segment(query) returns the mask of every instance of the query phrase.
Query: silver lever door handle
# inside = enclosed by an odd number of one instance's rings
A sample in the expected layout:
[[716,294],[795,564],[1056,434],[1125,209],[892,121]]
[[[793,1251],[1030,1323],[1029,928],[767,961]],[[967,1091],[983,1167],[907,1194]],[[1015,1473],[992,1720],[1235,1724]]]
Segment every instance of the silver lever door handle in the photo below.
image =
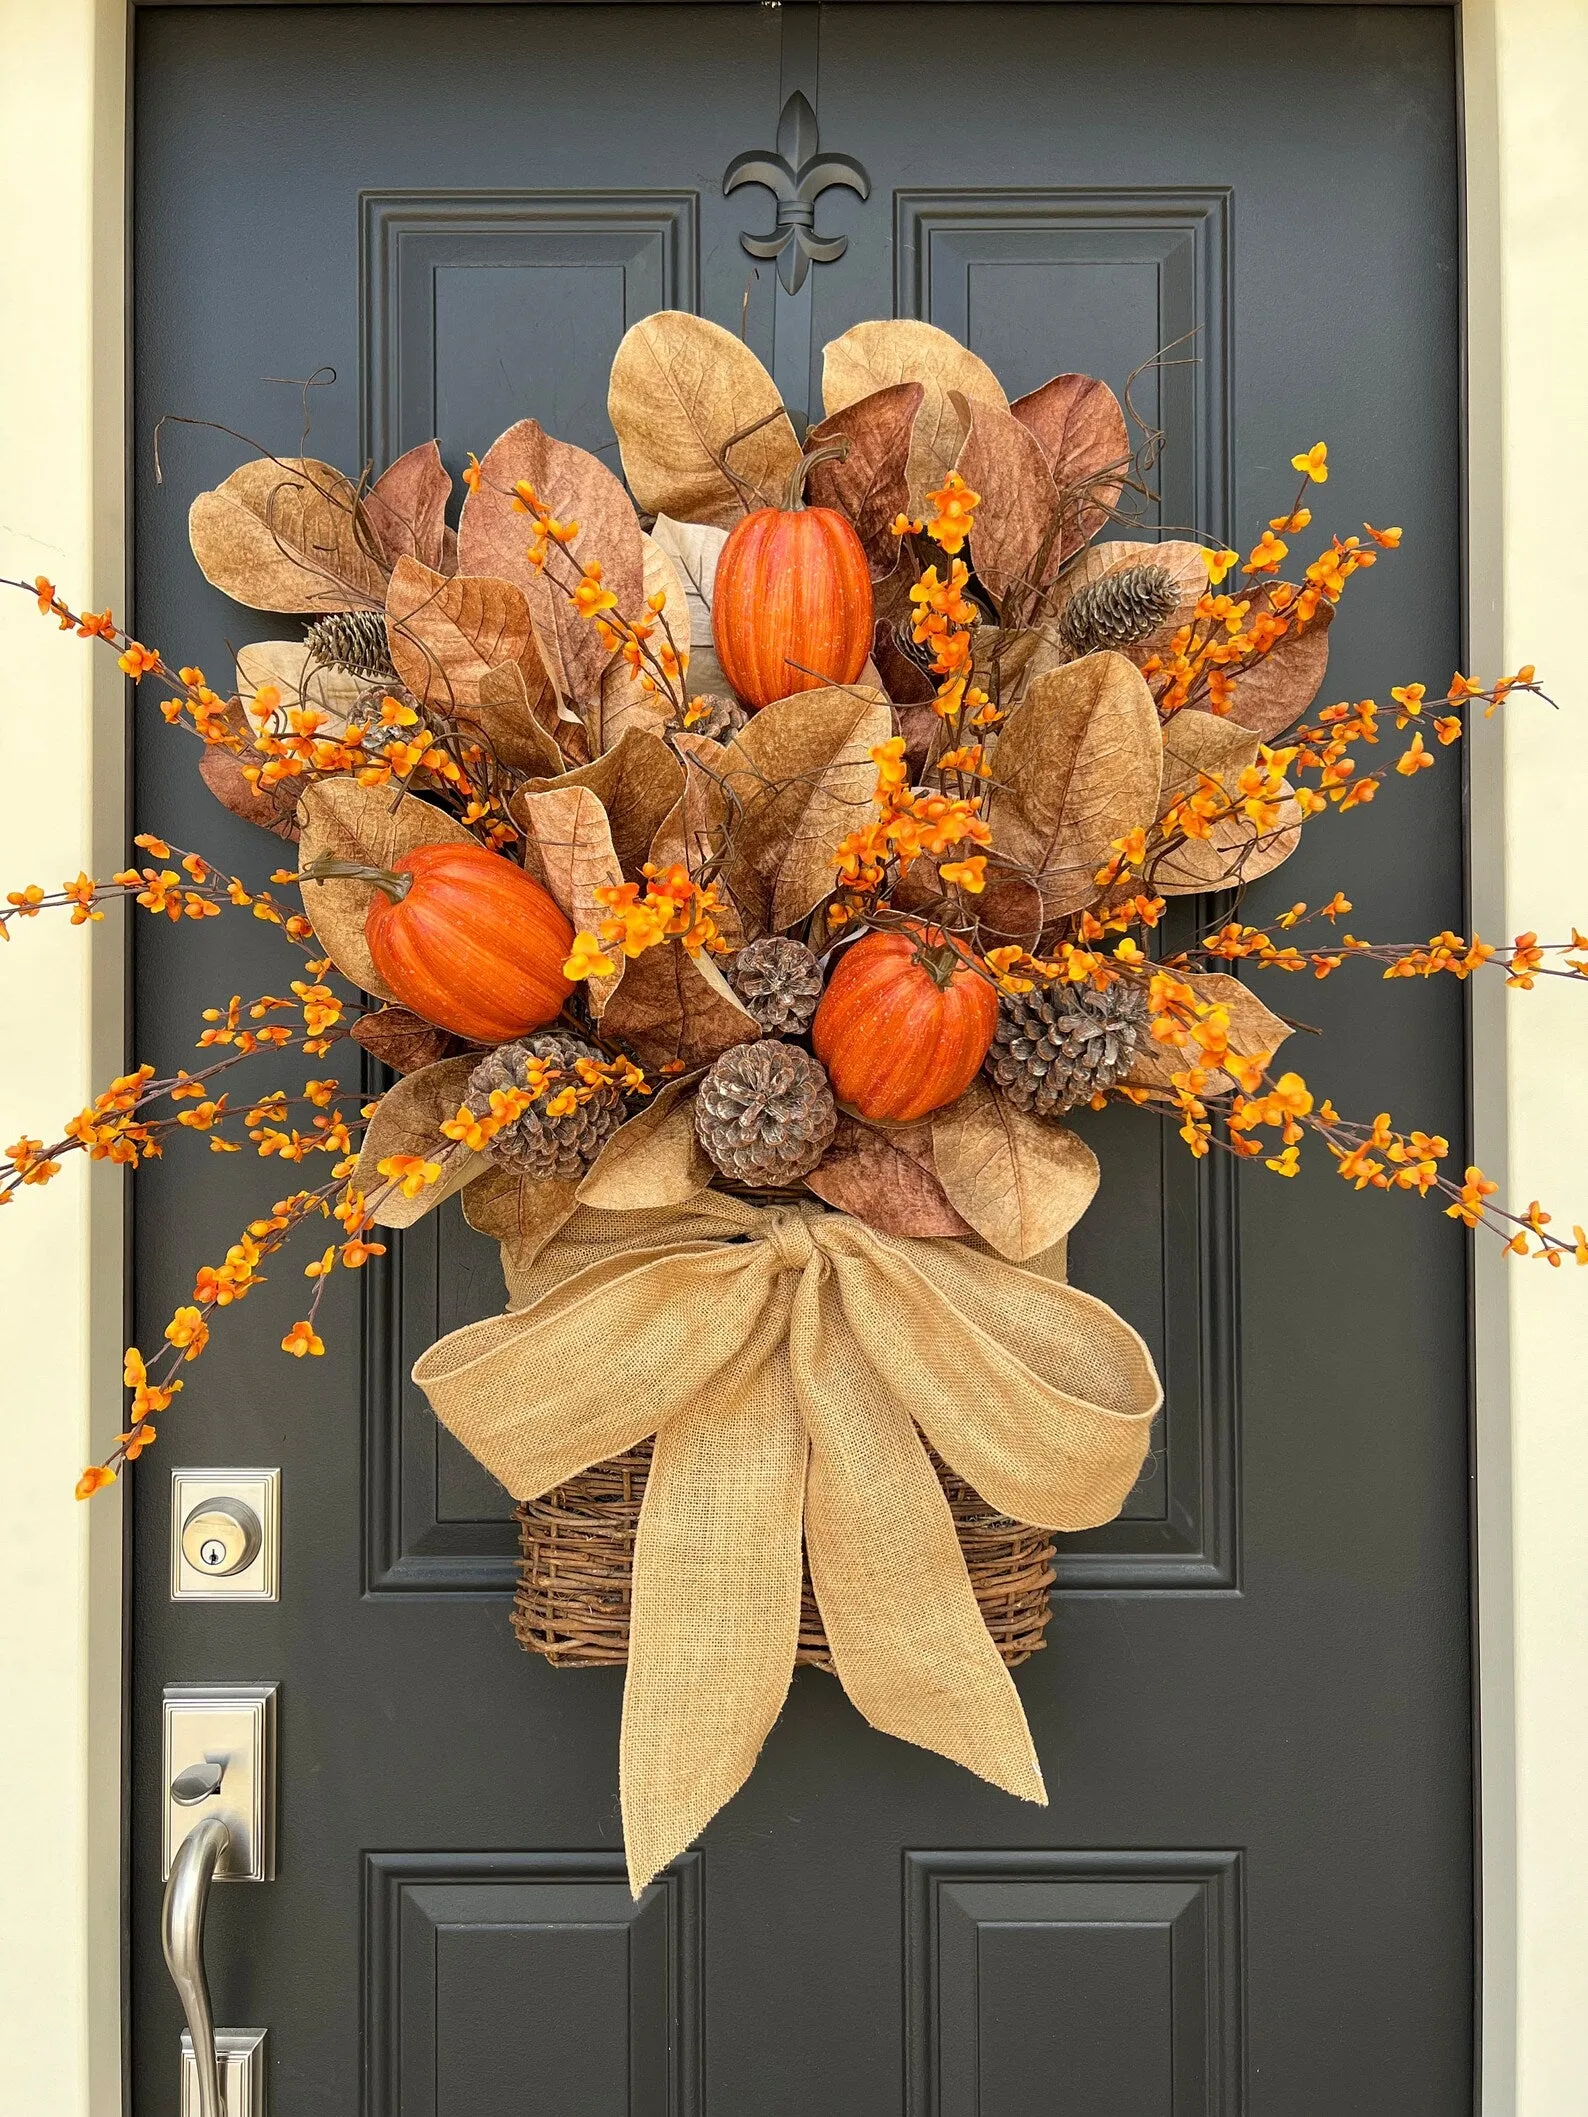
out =
[[222,1819],[212,1816],[201,1819],[183,1840],[175,1856],[163,1898],[162,1941],[165,1960],[180,1997],[191,2038],[197,2075],[200,2117],[226,2117],[203,1951],[204,1928],[210,1885],[230,1842],[230,1830]]

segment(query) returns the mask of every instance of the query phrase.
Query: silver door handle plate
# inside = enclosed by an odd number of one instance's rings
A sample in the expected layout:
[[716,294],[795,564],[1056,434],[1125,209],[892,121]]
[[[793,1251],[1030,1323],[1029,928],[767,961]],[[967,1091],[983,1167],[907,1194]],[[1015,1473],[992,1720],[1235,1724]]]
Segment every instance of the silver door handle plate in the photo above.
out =
[[[265,2030],[250,2029],[219,2029],[214,2032],[221,2097],[222,2117],[265,2117]],[[184,2029],[182,2040],[180,2117],[204,2117],[199,2095],[199,2074],[190,2033]]]

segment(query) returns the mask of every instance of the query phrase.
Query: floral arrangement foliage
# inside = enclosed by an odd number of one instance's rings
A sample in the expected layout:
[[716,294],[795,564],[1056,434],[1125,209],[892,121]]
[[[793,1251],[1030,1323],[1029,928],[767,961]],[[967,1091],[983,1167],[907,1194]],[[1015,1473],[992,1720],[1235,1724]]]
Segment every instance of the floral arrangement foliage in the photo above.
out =
[[[1296,454],[1297,491],[1245,549],[1137,533],[1160,443],[1101,381],[1066,372],[1012,403],[983,360],[924,322],[863,322],[825,348],[823,419],[802,433],[749,347],[707,320],[667,311],[633,327],[614,358],[609,403],[625,476],[525,419],[467,464],[455,531],[451,479],[432,441],[358,480],[316,458],[258,454],[192,503],[190,541],[207,579],[238,602],[306,621],[299,636],[246,645],[222,687],[36,581],[40,613],[113,648],[129,678],[156,684],[217,799],[297,851],[261,888],[151,834],[136,839],[143,865],[7,896],[0,931],[56,905],[86,925],[123,897],[174,921],[240,912],[275,925],[300,959],[286,989],[206,1010],[196,1066],[164,1080],[146,1065],[115,1081],[51,1143],[23,1135],[0,1163],[0,1202],[50,1179],[74,1150],[135,1168],[179,1133],[330,1173],[291,1192],[198,1277],[157,1355],[129,1348],[127,1429],[78,1487],[87,1497],[151,1444],[220,1308],[244,1299],[292,1234],[337,1228],[304,1269],[313,1291],[283,1350],[316,1357],[323,1288],[456,1190],[472,1224],[503,1239],[517,1305],[548,1293],[535,1274],[558,1239],[597,1271],[589,1216],[631,1215],[692,1249],[756,1227],[785,1265],[851,1247],[875,1269],[946,1246],[984,1266],[1040,1264],[1085,1211],[1099,1167],[1065,1113],[1118,1101],[1176,1129],[1193,1156],[1223,1151],[1290,1178],[1311,1141],[1356,1189],[1413,1190],[1522,1255],[1588,1263],[1588,1237],[1500,1207],[1482,1170],[1452,1171],[1445,1139],[1380,1116],[1352,1119],[1277,1060],[1291,1027],[1235,969],[1327,978],[1359,959],[1388,979],[1500,972],[1511,985],[1588,973],[1588,940],[1370,942],[1343,930],[1344,894],[1249,925],[1236,908],[1170,949],[1162,925],[1173,899],[1237,891],[1285,862],[1310,824],[1369,804],[1389,771],[1414,779],[1513,692],[1541,694],[1531,667],[1488,685],[1458,674],[1437,702],[1420,681],[1314,711],[1346,586],[1400,546],[1397,527],[1328,536],[1300,559],[1330,468],[1324,443]],[[349,1034],[399,1078],[356,1110],[334,1076],[239,1096],[223,1076],[262,1053],[321,1061]],[[1053,1497],[1006,1487],[1022,1520],[1069,1520]],[[1122,1368],[1115,1414],[1140,1426],[1147,1383]],[[988,1774],[1031,1791],[1026,1756]],[[536,1475],[600,1459],[550,1450]],[[981,1769],[987,1760],[895,1723]],[[988,1311],[1016,1297],[984,1280]]]

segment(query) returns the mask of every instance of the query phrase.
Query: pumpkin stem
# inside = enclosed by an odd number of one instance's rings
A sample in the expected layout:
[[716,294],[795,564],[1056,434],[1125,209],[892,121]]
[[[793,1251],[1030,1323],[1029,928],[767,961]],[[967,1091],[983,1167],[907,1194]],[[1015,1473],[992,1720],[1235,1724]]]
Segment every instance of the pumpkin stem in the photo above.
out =
[[947,991],[956,972],[968,967],[963,953],[951,942],[940,937],[936,943],[924,937],[916,945],[914,959],[926,971],[940,990]]
[[300,868],[297,879],[301,882],[308,881],[321,882],[336,879],[354,879],[369,882],[381,890],[395,903],[400,903],[411,888],[414,880],[412,874],[325,855]]
[[790,479],[786,512],[800,511],[805,506],[804,489],[809,472],[819,463],[829,460],[846,458],[850,449],[849,439],[839,436],[803,453]]

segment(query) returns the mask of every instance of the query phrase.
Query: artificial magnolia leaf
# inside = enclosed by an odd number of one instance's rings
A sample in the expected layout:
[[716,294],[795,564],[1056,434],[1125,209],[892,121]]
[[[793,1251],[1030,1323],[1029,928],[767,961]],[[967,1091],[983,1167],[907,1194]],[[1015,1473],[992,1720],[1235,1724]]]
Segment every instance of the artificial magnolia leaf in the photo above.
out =
[[1204,711],[1186,708],[1174,714],[1163,724],[1163,776],[1158,806],[1161,817],[1176,803],[1196,790],[1203,775],[1222,778],[1232,787],[1240,772],[1255,761],[1260,741],[1254,732],[1232,720]]
[[297,809],[301,783],[290,778],[264,790],[245,777],[245,766],[251,761],[257,764],[264,761],[256,750],[240,754],[218,745],[206,746],[198,763],[201,780],[225,809],[242,820],[252,823],[290,843],[298,839]]
[[[406,794],[394,806],[390,789],[366,787],[350,776],[325,779],[306,786],[301,795],[300,866],[327,857],[385,868],[422,845],[480,842],[466,828],[427,802]],[[301,884],[304,907],[317,938],[340,972],[361,989],[390,1001],[397,998],[379,979],[365,939],[365,920],[375,885],[349,878]]]
[[[582,784],[561,784],[548,791],[518,794],[513,803],[513,817],[525,834],[524,859],[525,868],[542,882],[578,931],[598,933],[600,920],[610,914],[594,895],[596,888],[621,886],[623,879],[605,810],[597,796]],[[621,955],[612,974],[586,982],[593,1014],[600,1015],[625,972]]]
[[[675,706],[655,668],[633,669],[620,652],[609,657],[602,674],[599,695],[599,750],[609,750],[630,731],[647,731],[657,736],[675,718]],[[670,631],[672,643],[686,667],[690,659],[690,621],[684,581],[671,555],[649,535],[644,537],[643,593],[647,609],[658,594],[666,600],[649,645],[653,653],[660,651]]]
[[[680,730],[672,736],[673,746],[684,762],[684,792],[662,819],[650,844],[650,862],[661,870],[679,864],[696,880],[720,856],[727,841],[731,805],[723,782],[727,753],[714,739]],[[718,900],[713,914],[718,932],[730,951],[737,951],[749,936],[729,884],[715,872]]]
[[455,571],[444,564],[448,531],[443,515],[453,487],[433,438],[404,453],[385,470],[363,498],[364,513],[381,547],[388,566],[407,556],[427,567],[444,572]]
[[1262,659],[1233,676],[1233,713],[1265,742],[1272,743],[1292,727],[1309,709],[1322,683],[1328,660],[1328,630],[1334,615],[1334,606],[1323,602],[1307,625],[1298,632],[1293,627]]
[[620,986],[602,1018],[606,1040],[631,1050],[647,1071],[678,1062],[687,1072],[710,1064],[726,1050],[759,1037],[759,1025],[737,999],[713,961],[707,955],[692,956],[677,942],[664,942],[627,961]]
[[651,645],[659,647],[668,636],[686,669],[690,665],[693,635],[693,621],[688,585],[672,551],[652,534],[643,534],[643,589],[648,610],[659,594],[664,598]]
[[1121,477],[1129,462],[1130,452],[1124,414],[1116,397],[1104,383],[1084,375],[1069,373],[1058,376],[1010,405],[1011,413],[1032,432],[1042,448],[1057,489],[1072,497],[1065,525],[1065,549],[1072,550],[1087,542],[1108,518],[1121,492]]
[[409,558],[397,560],[387,587],[386,617],[390,654],[399,676],[416,700],[443,714],[478,703],[481,682],[489,671],[504,664],[525,664],[538,683],[544,679],[525,595],[509,582],[489,576],[459,574],[450,578]]
[[939,484],[955,464],[965,437],[964,421],[949,399],[951,391],[1008,410],[1008,399],[992,370],[976,355],[937,327],[911,318],[858,323],[824,348],[823,403],[829,417],[875,392],[903,382],[919,382],[924,394],[912,428],[907,474],[909,514],[921,514],[927,492]]
[[714,1168],[699,1144],[693,1119],[698,1079],[669,1081],[649,1103],[611,1134],[577,1190],[580,1204],[617,1212],[680,1204],[708,1187]]
[[1085,907],[1097,897],[1096,872],[1108,860],[1113,841],[1156,819],[1163,756],[1157,711],[1143,676],[1124,656],[1100,652],[1036,677],[1008,722],[994,752],[995,789],[990,814],[993,854],[987,874],[991,883],[997,864],[1033,879],[1041,893],[1046,921]]
[[561,696],[572,704],[592,704],[599,696],[608,654],[593,625],[576,611],[567,594],[574,574],[565,557],[550,555],[544,569],[530,567],[526,555],[532,531],[531,518],[513,506],[515,484],[527,480],[558,522],[578,521],[580,533],[565,549],[581,565],[599,562],[604,586],[617,596],[617,611],[629,620],[639,617],[643,600],[644,553],[638,521],[623,485],[592,454],[550,436],[533,420],[516,423],[492,445],[481,464],[481,480],[465,499],[459,529],[459,556],[464,573],[496,576],[519,586],[528,602],[541,657]]
[[760,925],[782,931],[802,920],[835,886],[834,850],[842,839],[870,819],[877,772],[868,752],[892,733],[892,712],[880,688],[833,686],[801,692],[763,708],[728,744],[724,778],[737,814],[726,878],[738,904]]
[[729,532],[713,524],[679,522],[665,515],[657,517],[649,538],[670,557],[682,582],[688,605],[691,655],[688,688],[690,695],[704,694],[731,698],[736,696],[717,655],[712,626],[712,609],[717,563]]
[[848,455],[815,464],[807,479],[807,495],[811,504],[838,510],[850,520],[859,535],[875,574],[889,574],[899,563],[899,539],[891,532],[894,519],[907,509],[910,440],[925,393],[922,383],[909,380],[875,391],[854,401],[810,429],[806,442],[807,451],[838,440],[848,444]]
[[1065,574],[1054,599],[1054,624],[1062,631],[1064,607],[1081,591],[1105,579],[1146,564],[1166,570],[1179,593],[1180,601],[1161,629],[1149,639],[1120,650],[1139,663],[1155,652],[1173,631],[1194,618],[1198,602],[1210,589],[1206,555],[1201,546],[1182,540],[1166,540],[1158,543],[1118,540],[1092,546],[1080,555]]
[[1272,830],[1262,830],[1242,813],[1223,817],[1212,825],[1209,838],[1176,838],[1166,846],[1148,845],[1146,876],[1149,887],[1162,896],[1180,896],[1243,886],[1260,878],[1290,858],[1300,840],[1303,815],[1288,784],[1283,782],[1278,819]]
[[971,552],[978,577],[1000,603],[1021,582],[1039,593],[1057,573],[1061,552],[1059,529],[1060,497],[1037,439],[1006,410],[953,393],[952,399],[967,429],[956,467],[968,485],[981,496],[972,531]]
[[[1228,1045],[1237,1058],[1270,1057],[1293,1032],[1287,1023],[1272,1012],[1240,981],[1227,973],[1177,972],[1172,973],[1192,988],[1200,1002],[1224,1006],[1229,1016]],[[1122,1077],[1124,1085],[1166,1093],[1173,1093],[1172,1073],[1185,1070],[1192,1056],[1184,1047],[1142,1035],[1130,1070]],[[1225,1092],[1234,1083],[1221,1072],[1209,1086],[1209,1093]]]
[[468,1186],[461,1203],[465,1220],[479,1232],[509,1246],[519,1267],[526,1271],[543,1246],[577,1210],[577,1185],[571,1181],[531,1178],[489,1161],[485,1170]]
[[653,733],[631,727],[614,747],[581,768],[552,777],[533,778],[511,806],[516,821],[517,803],[527,797],[566,787],[586,787],[596,796],[606,813],[612,844],[622,871],[629,879],[638,881],[661,823],[684,795],[685,770],[666,743]]
[[1071,1230],[1088,1206],[1099,1182],[1098,1163],[1090,1148],[1068,1128],[1017,1110],[998,1089],[979,1075],[961,1097],[931,1118],[934,1165],[949,1202],[977,1232],[1001,1254],[1017,1263],[1053,1246]]
[[479,679],[477,700],[459,712],[458,724],[490,750],[497,762],[513,771],[559,773],[565,761],[555,733],[570,726],[560,718],[554,689],[537,661],[534,665],[537,685],[533,695],[528,687],[525,662],[507,662],[489,670]]
[[[611,371],[608,406],[629,485],[640,508],[681,521],[731,525],[758,504],[781,505],[802,453],[771,377],[748,345],[719,325],[685,312],[661,311],[632,326],[620,343]],[[747,502],[736,479],[755,496]],[[754,433],[743,431],[765,419]]]
[[[409,1075],[385,1092],[368,1123],[352,1183],[370,1201],[377,1226],[407,1228],[484,1170],[487,1158],[445,1138],[439,1127],[459,1109],[477,1059],[473,1054],[446,1059]],[[390,1179],[379,1174],[379,1162],[394,1157],[415,1157],[440,1166],[442,1175],[409,1198],[399,1189],[387,1189]],[[378,1192],[387,1194],[375,1203]]]
[[259,609],[298,613],[316,613],[383,606],[386,569],[368,548],[357,519],[359,504],[355,488],[341,472],[319,460],[258,458],[241,466],[217,488],[196,496],[189,517],[190,544],[205,578],[235,600]]
[[262,686],[273,685],[281,695],[278,710],[280,732],[287,732],[286,712],[299,708],[315,710],[326,716],[319,732],[328,738],[341,734],[367,686],[350,672],[332,667],[314,657],[311,648],[303,641],[262,641],[238,648],[236,658],[238,691],[245,705],[253,700]]
[[399,1074],[408,1075],[446,1059],[456,1057],[466,1048],[465,1041],[435,1026],[401,1005],[386,1005],[354,1022],[351,1036],[373,1056]]
[[931,1125],[926,1121],[880,1129],[847,1113],[840,1113],[837,1130],[819,1165],[805,1177],[807,1187],[833,1207],[852,1214],[884,1233],[911,1238],[964,1237],[973,1231],[948,1201],[934,1167]]
[[881,678],[883,687],[896,707],[929,706],[935,695],[935,683],[924,667],[904,652],[893,624],[879,619],[874,629],[871,659]]

